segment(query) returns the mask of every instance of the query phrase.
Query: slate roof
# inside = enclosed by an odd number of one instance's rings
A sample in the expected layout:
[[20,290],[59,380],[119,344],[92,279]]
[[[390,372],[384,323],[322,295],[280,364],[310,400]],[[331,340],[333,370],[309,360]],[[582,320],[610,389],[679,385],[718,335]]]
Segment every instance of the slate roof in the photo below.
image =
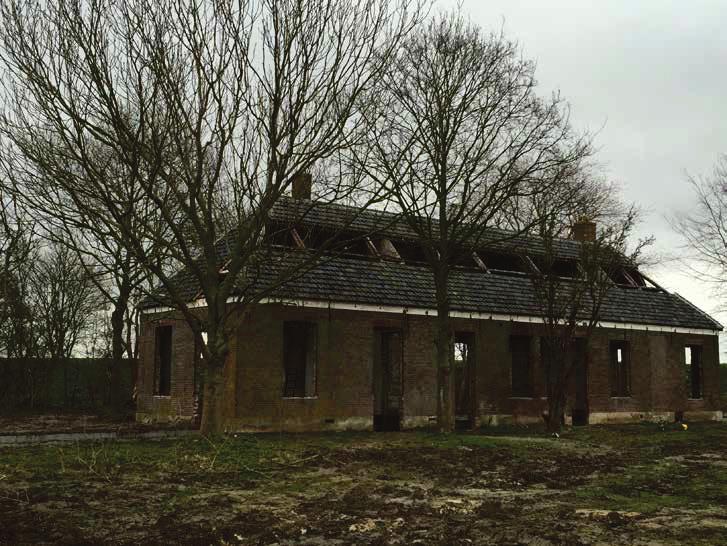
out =
[[[435,309],[435,293],[432,275],[426,265],[339,255],[325,257],[316,266],[272,291],[271,298],[296,299],[431,309]],[[452,310],[457,311],[500,315],[541,316],[540,309],[531,280],[524,274],[486,273],[478,269],[454,268],[450,278]],[[614,285],[609,292],[602,308],[601,321],[699,329],[722,330],[720,324],[683,298],[657,288],[647,287],[636,288]],[[305,224],[335,228],[346,225],[349,230],[361,233],[374,233],[396,240],[416,240],[413,231],[390,213],[373,211],[361,213],[356,209],[339,205],[321,205],[285,198],[271,210],[271,220],[280,224],[300,225]],[[255,293],[272,287],[281,276],[306,263],[308,251],[275,246],[265,251],[257,269],[248,268],[241,286],[252,283]],[[494,236],[503,250],[512,251],[513,247],[524,245],[530,255],[537,254],[542,244],[534,239],[518,236],[502,243],[504,231]],[[198,297],[199,287],[189,271],[181,271],[175,278],[175,283],[182,295],[190,301]],[[578,259],[580,242],[561,239],[556,242],[558,254],[565,258]],[[141,307],[152,307],[164,304],[164,292],[159,290],[156,298],[146,298]],[[223,238],[217,245],[220,266],[227,260],[228,249]]]
[[[298,278],[288,282],[273,293],[274,297],[283,298],[435,309],[433,277],[426,267],[391,261],[362,260],[357,258],[338,256],[326,260]],[[541,315],[531,280],[526,275],[490,274],[474,269],[454,269],[451,276],[452,310],[473,313],[537,316]],[[679,296],[652,287],[634,288],[615,285],[608,293],[602,310],[601,321],[713,330],[722,328],[720,324]],[[260,272],[258,280],[262,288],[279,277],[282,268],[289,268],[300,251],[282,249],[272,255]]]

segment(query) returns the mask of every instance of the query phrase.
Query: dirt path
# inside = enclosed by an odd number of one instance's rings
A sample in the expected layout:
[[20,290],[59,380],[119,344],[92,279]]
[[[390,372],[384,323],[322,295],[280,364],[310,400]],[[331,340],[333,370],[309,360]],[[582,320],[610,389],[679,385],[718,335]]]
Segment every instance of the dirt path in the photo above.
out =
[[64,413],[60,414],[46,413],[39,414],[8,416],[0,416],[0,436],[38,435],[59,434],[115,432],[125,433],[144,432],[163,430],[186,429],[190,427],[184,422],[156,425],[139,423],[133,420],[133,416],[108,417],[93,414],[79,413]]

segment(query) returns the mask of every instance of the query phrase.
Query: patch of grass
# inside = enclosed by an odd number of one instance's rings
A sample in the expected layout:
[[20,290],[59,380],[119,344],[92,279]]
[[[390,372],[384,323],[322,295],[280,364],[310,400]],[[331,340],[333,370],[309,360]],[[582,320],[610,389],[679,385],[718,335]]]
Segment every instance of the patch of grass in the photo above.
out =
[[664,508],[685,508],[684,499],[671,495],[656,494],[646,491],[636,491],[631,496],[611,491],[608,487],[596,486],[586,486],[575,491],[575,497],[584,508],[596,508],[617,511],[633,511],[648,514],[655,513]]
[[727,499],[727,471],[722,467],[712,465],[707,462],[700,464],[686,464],[672,460],[661,460],[657,459],[649,463],[629,467],[623,472],[601,476],[588,485],[575,489],[575,497],[586,507],[653,513],[663,508],[690,509],[722,506]]
[[623,449],[646,450],[650,456],[655,456],[694,452],[700,452],[711,449],[727,442],[727,426],[715,423],[688,423],[686,431],[681,424],[673,423],[658,424],[654,423],[641,423],[625,425],[607,425],[584,427],[575,427],[563,433],[563,437],[574,441],[592,445],[607,445],[614,448]]
[[[50,529],[61,526],[80,542],[103,542],[118,531],[130,543],[141,540],[146,530],[177,539],[199,537],[202,541],[222,525],[229,525],[230,537],[244,529],[271,542],[299,538],[301,526],[324,526],[331,537],[347,531],[353,519],[376,514],[405,521],[395,533],[423,531],[428,538],[438,528],[442,534],[441,543],[453,543],[449,528],[477,525],[477,517],[456,510],[442,514],[430,505],[431,499],[455,499],[454,508],[460,509],[473,499],[460,491],[486,491],[490,503],[517,506],[523,516],[497,522],[513,528],[513,538],[531,530],[534,521],[555,534],[552,523],[577,507],[654,513],[666,507],[681,511],[709,508],[717,511],[727,503],[726,428],[723,424],[690,424],[687,431],[675,425],[635,425],[569,429],[557,440],[537,429],[512,427],[508,436],[494,429],[444,435],[428,431],[394,433],[244,434],[212,437],[192,436],[160,440],[137,440],[0,448],[0,513],[0,524],[18,522],[12,536],[31,541],[48,533],[34,523],[43,517]],[[544,500],[535,511],[518,499],[537,490]],[[199,534],[180,535],[179,524],[189,520],[187,531]],[[562,521],[567,532],[582,521]],[[256,519],[248,517],[248,508],[256,511]],[[421,535],[406,535],[411,541]]]

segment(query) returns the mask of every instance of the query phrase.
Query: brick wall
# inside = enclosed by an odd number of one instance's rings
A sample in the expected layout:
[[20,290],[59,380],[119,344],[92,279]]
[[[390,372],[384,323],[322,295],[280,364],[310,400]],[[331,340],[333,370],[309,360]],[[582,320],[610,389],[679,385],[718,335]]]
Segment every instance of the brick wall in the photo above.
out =
[[[589,407],[591,412],[619,412],[652,411],[652,345],[659,347],[662,336],[658,334],[646,334],[642,332],[626,331],[605,332],[599,331],[591,338],[588,367],[588,381]],[[631,391],[629,397],[611,397],[611,390],[609,373],[610,367],[610,341],[626,341],[630,367],[630,383]],[[656,374],[654,378],[663,377],[663,371],[661,375]],[[663,364],[656,367],[663,368]]]
[[[137,417],[141,420],[150,419],[164,421],[177,418],[188,419],[192,418],[194,407],[194,370],[196,354],[193,333],[185,321],[164,315],[144,317],[139,342],[139,366],[137,376]],[[172,326],[171,387],[169,396],[160,396],[155,393],[155,339],[156,327]]]
[[[649,411],[660,412],[717,410],[718,377],[717,336],[696,336],[692,335],[634,332],[609,333],[599,332],[594,338],[591,354],[592,363],[590,375],[589,394],[592,411]],[[631,345],[632,396],[628,399],[610,399],[608,380],[608,341],[625,338]],[[685,345],[700,345],[703,351],[704,394],[702,400],[688,400],[684,351]]]
[[422,426],[430,423],[430,418],[436,416],[437,410],[437,383],[436,350],[433,342],[435,333],[434,322],[426,317],[408,317],[404,320],[403,337],[404,352],[403,357],[403,402],[405,425],[416,426]]
[[[371,428],[373,424],[373,367],[376,329],[399,329],[402,334],[403,353],[402,374],[402,422],[405,427],[427,425],[436,413],[436,377],[433,319],[428,317],[266,305],[258,307],[237,322],[226,370],[225,412],[230,430],[295,430]],[[658,416],[673,418],[674,412],[684,412],[687,418],[710,417],[719,407],[718,357],[717,337],[600,329],[592,338],[588,359],[588,399],[592,422]],[[476,425],[512,420],[523,422],[539,421],[547,406],[545,382],[540,363],[540,325],[490,321],[454,320],[454,331],[473,334],[475,349],[472,411]],[[184,321],[163,317],[146,317],[142,328],[138,390],[138,410],[141,418],[191,417],[193,408],[194,344],[192,334]],[[316,394],[308,398],[283,398],[283,323],[287,320],[308,321],[317,324],[318,338]],[[173,366],[170,397],[153,396],[155,326],[173,325]],[[534,390],[531,398],[512,398],[510,342],[511,335],[531,336],[530,356]],[[617,398],[610,397],[609,372],[609,342],[622,339],[629,342],[631,369],[631,397]],[[684,367],[684,345],[694,344],[703,346],[704,399],[688,401]]]
[[[373,341],[370,324],[364,325],[355,313],[331,314],[324,310],[285,308],[281,306],[263,306],[251,313],[242,324],[238,340],[235,412],[231,416],[236,429],[270,429],[349,428],[368,427],[372,418],[372,381]],[[284,398],[283,339],[283,323],[288,320],[313,322],[317,326],[316,392],[314,396],[303,398]]]

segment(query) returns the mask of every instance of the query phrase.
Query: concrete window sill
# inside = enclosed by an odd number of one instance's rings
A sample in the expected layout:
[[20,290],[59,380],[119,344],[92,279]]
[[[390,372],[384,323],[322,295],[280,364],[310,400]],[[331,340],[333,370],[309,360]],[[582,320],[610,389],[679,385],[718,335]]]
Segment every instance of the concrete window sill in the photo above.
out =
[[157,394],[153,395],[154,400],[155,399],[170,399],[171,397],[171,395],[158,395]]
[[282,400],[317,400],[319,396],[311,396],[309,397],[282,397]]
[[700,402],[704,401],[704,400],[703,396],[702,398],[688,398],[687,400],[691,402]]
[[613,400],[630,400],[634,398],[631,396],[611,396],[610,399]]
[[512,400],[534,400],[537,398],[533,397],[517,396],[512,396],[507,399]]

